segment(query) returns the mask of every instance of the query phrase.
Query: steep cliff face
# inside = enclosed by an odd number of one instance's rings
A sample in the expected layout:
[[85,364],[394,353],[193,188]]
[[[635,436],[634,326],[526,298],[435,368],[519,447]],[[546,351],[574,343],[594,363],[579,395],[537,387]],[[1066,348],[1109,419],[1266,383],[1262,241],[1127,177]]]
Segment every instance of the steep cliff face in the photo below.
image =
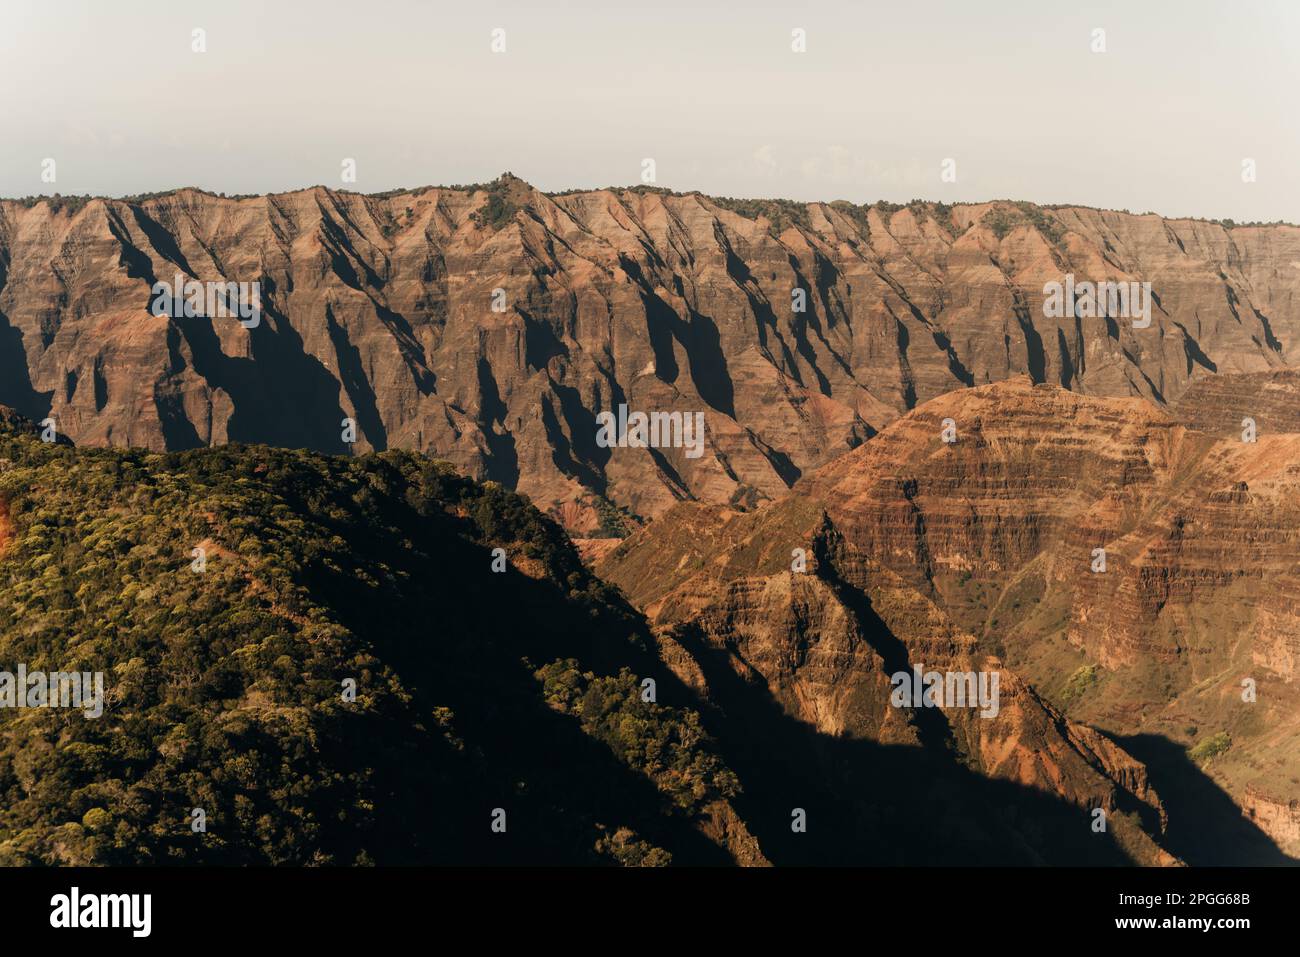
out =
[[1300,846],[1300,800],[1293,800],[1286,802],[1279,801],[1253,787],[1248,787],[1244,795],[1243,806],[1248,817],[1257,823],[1261,829],[1277,838],[1280,843],[1294,847]]
[[[1119,736],[1156,735],[1182,746],[1241,807],[1248,789],[1286,805],[1300,794],[1300,685],[1295,681],[1300,619],[1295,558],[1300,552],[1300,509],[1294,505],[1300,473],[1300,435],[1290,431],[1300,395],[1290,375],[1219,376],[1192,387],[1172,416],[1131,400],[1094,400],[1019,380],[938,398],[808,481],[808,488],[853,541],[936,601],[1073,716]],[[1269,832],[1284,852],[1300,853],[1286,827]],[[1239,421],[1247,414],[1261,423],[1254,441],[1244,441]],[[941,442],[942,420],[955,422],[957,442]],[[1256,820],[1267,831],[1273,816]]]
[[[951,207],[731,201],[645,190],[605,190],[546,196],[508,175],[490,186],[365,196],[320,188],[238,200],[187,189],[139,201],[93,200],[83,206],[0,201],[0,401],[38,420],[50,414],[77,443],[176,449],[239,440],[343,452],[342,418],[356,420],[355,451],[401,447],[431,452],[476,475],[520,488],[577,532],[635,524],[682,499],[746,503],[779,496],[797,479],[852,448],[907,410],[944,392],[1019,375],[1093,395],[1140,396],[1163,405],[1209,372],[1264,372],[1289,366],[1300,323],[1300,228],[1241,227],[1092,210],[1003,203]],[[157,318],[149,313],[151,284],[177,277],[261,283],[263,318],[255,329],[221,318]],[[1118,317],[1044,316],[1044,286],[1069,273],[1081,280],[1151,281],[1154,297],[1148,329]],[[608,448],[598,445],[596,415],[625,404],[631,411],[703,413],[707,438],[701,455],[680,447]]]
[[[961,713],[949,720],[959,747],[993,773],[1036,782],[1058,793],[1093,793],[1052,766],[1087,740],[1119,753],[1084,761],[1137,797],[1164,779],[1228,792],[1236,809],[1287,807],[1300,795],[1300,684],[1295,680],[1299,621],[1295,559],[1299,551],[1300,434],[1262,430],[1253,443],[1192,429],[1222,400],[1189,403],[1185,422],[1140,399],[1092,399],[1022,378],[939,396],[895,422],[870,441],[803,480],[784,501],[741,517],[719,512],[725,535],[695,528],[701,510],[681,506],[600,559],[597,567],[656,618],[700,608],[698,581],[745,562],[762,581],[773,581],[775,561],[803,543],[792,514],[820,514],[841,540],[830,566],[838,579],[864,596],[910,659],[944,670],[1005,665],[1009,687],[1026,689],[1026,702],[990,722]],[[1253,820],[1277,846],[1255,831],[1234,842],[1233,862],[1257,862],[1299,852],[1285,814],[1257,811]],[[1226,828],[1233,822],[1198,818],[1214,801],[1185,803],[1177,849],[1207,863],[1216,860],[1189,830]],[[809,693],[814,703],[795,702],[804,717],[835,733],[840,727],[823,716],[846,696],[843,682],[830,694]],[[1238,395],[1250,408],[1252,392],[1286,377],[1249,375],[1210,380],[1217,393]],[[1300,392],[1252,403],[1272,429],[1282,428],[1282,410],[1300,405]],[[809,631],[769,610],[764,617],[791,648],[807,644]],[[1139,749],[1152,774],[1087,724]],[[734,589],[712,600],[725,609],[742,593]],[[763,679],[781,687],[781,670],[767,666]],[[888,729],[878,724],[863,731],[887,739]],[[697,542],[697,552],[681,551],[684,537]],[[879,698],[880,690],[863,681],[864,693]],[[753,530],[770,527],[771,543]]]
[[1199,379],[1188,388],[1174,405],[1175,416],[1190,427],[1217,436],[1239,437],[1253,425],[1256,434],[1300,433],[1300,372],[1288,369],[1250,374],[1212,376]]
[[[936,604],[842,537],[828,514],[796,494],[756,513],[682,504],[602,557],[597,566],[602,576],[621,585],[657,626],[668,666],[733,720],[745,719],[742,688],[762,688],[783,715],[821,736],[819,772],[861,829],[860,815],[890,830],[908,828],[912,818],[897,807],[875,808],[882,794],[917,802],[911,813],[942,820],[931,794],[871,778],[875,757],[869,748],[853,749],[853,741],[900,748],[914,756],[914,772],[949,782],[963,776],[965,795],[950,799],[961,808],[978,857],[992,853],[982,842],[1003,845],[1002,860],[1021,852],[1049,862],[1105,861],[1108,851],[1145,864],[1174,862],[1159,844],[1165,810],[1142,764],[1101,734],[1066,718],[998,657],[981,649],[975,636],[955,626]],[[897,707],[894,676],[917,667],[927,672],[998,674],[997,706],[990,711],[944,700],[934,709]],[[1091,832],[1092,812],[1105,809],[1115,845]],[[1026,802],[1025,793],[1049,794],[1060,802]],[[983,804],[994,792],[1004,805],[999,812]],[[912,854],[934,853],[926,843],[911,847]],[[959,854],[937,858],[955,863]]]

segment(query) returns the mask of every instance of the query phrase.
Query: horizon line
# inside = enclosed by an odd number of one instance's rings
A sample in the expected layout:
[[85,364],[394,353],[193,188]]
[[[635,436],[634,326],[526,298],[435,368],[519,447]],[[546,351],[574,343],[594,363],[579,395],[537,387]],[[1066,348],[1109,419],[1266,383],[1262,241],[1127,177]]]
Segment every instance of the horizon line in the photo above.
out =
[[331,193],[381,199],[404,195],[418,195],[433,190],[470,193],[487,190],[494,185],[512,179],[551,199],[585,193],[616,192],[637,192],[683,197],[697,196],[714,201],[788,204],[799,207],[828,206],[845,203],[856,208],[893,207],[896,212],[917,205],[947,208],[989,206],[1001,203],[1016,206],[1027,205],[1047,210],[1080,209],[1139,217],[1154,216],[1166,221],[1189,221],[1215,224],[1227,228],[1239,227],[1284,226],[1300,228],[1300,224],[1281,219],[1269,221],[1256,220],[1239,222],[1229,217],[1220,218],[1190,215],[1167,215],[1151,210],[1138,213],[1126,208],[1108,207],[1066,202],[1044,203],[1006,198],[994,198],[976,201],[962,200],[949,202],[915,197],[905,202],[880,199],[870,202],[857,202],[841,198],[825,200],[798,200],[773,196],[727,196],[696,189],[681,190],[645,183],[548,191],[540,189],[509,171],[505,171],[493,180],[475,183],[455,184],[428,184],[411,187],[397,187],[369,192],[317,183],[289,189],[250,193],[227,193],[193,185],[184,185],[153,191],[116,196],[86,193],[38,193],[20,197],[0,196],[0,203],[18,203],[30,208],[54,200],[109,201],[133,204],[162,198],[188,191],[237,202],[276,196],[284,196],[321,189]]

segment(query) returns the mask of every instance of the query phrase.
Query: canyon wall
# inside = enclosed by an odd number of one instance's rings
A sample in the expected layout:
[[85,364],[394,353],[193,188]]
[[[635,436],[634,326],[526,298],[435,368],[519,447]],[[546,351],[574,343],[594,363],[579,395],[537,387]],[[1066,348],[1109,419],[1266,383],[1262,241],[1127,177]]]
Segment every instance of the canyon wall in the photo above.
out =
[[[958,206],[735,201],[642,188],[546,195],[508,174],[490,185],[366,196],[320,188],[257,197],[225,198],[191,189],[127,200],[0,202],[0,401],[38,421],[49,416],[77,443],[179,448],[243,441],[339,452],[402,447],[425,451],[474,475],[517,487],[577,532],[628,530],[682,499],[749,504],[777,497],[804,475],[858,445],[899,415],[944,392],[1022,375],[1089,395],[1138,396],[1164,406],[1209,373],[1285,370],[1300,329],[1300,229],[1289,226],[1237,226],[1088,209],[1003,202]],[[618,408],[704,413],[708,439],[698,458],[677,447],[611,449],[598,445],[596,415]],[[157,317],[151,313],[153,283],[182,280],[259,282],[263,312],[256,329],[218,317]],[[1151,282],[1151,324],[1143,329],[1118,316],[1045,316],[1044,286],[1069,274],[1084,279]],[[344,443],[342,419],[356,422],[356,442]]]

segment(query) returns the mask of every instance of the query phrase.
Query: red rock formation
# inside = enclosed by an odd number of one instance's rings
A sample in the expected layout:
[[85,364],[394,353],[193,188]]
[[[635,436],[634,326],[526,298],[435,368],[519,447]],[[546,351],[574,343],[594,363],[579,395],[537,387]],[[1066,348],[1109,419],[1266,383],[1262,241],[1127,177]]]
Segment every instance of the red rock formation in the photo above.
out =
[[1300,800],[1282,802],[1270,797],[1254,787],[1247,787],[1242,805],[1248,817],[1268,833],[1275,836],[1281,843],[1291,847],[1300,846]]
[[[579,532],[597,529],[608,501],[650,518],[684,497],[719,503],[772,497],[912,407],[949,390],[1023,374],[1093,395],[1136,395],[1168,402],[1208,371],[1265,371],[1287,366],[1300,317],[1293,308],[1300,274],[1300,229],[1285,226],[1225,228],[1205,222],[1023,204],[876,206],[729,201],[649,190],[603,190],[547,196],[510,176],[487,187],[421,190],[369,197],[319,188],[261,197],[224,198],[189,189],[147,198],[55,204],[0,201],[0,400],[39,420],[50,413],[77,443],[177,448],[239,439],[344,452],[340,422],[346,416],[357,422],[357,449],[413,446],[523,490]],[[149,313],[151,283],[177,276],[262,283],[263,323],[251,331],[228,319],[157,319]],[[1114,318],[1045,318],[1043,285],[1070,272],[1081,278],[1150,281],[1158,300],[1147,330]],[[599,448],[594,416],[621,403],[636,409],[706,413],[707,449],[696,459],[679,449]],[[794,312],[795,289],[806,295],[806,312]]]
[[[1214,777],[1242,808],[1272,802],[1287,806],[1300,795],[1300,684],[1295,679],[1299,646],[1300,434],[1264,430],[1254,443],[1199,432],[1143,400],[1091,398],[1020,379],[937,397],[892,424],[867,443],[809,476],[785,499],[749,515],[681,506],[606,555],[597,567],[659,621],[700,615],[739,649],[754,641],[736,622],[761,621],[769,651],[744,656],[780,694],[793,683],[777,650],[810,642],[804,621],[826,627],[778,589],[788,574],[774,565],[807,539],[817,513],[842,541],[834,560],[836,574],[865,596],[913,661],[958,671],[1000,660],[1030,702],[989,723],[957,714],[949,719],[961,747],[994,773],[1068,793],[1090,793],[1082,778],[1059,774],[1060,754],[1086,755],[1090,741],[1109,753],[1081,759],[1130,793],[1142,795],[1150,784],[1139,764],[1081,722],[1116,735],[1158,735],[1187,749],[1222,732],[1232,745],[1213,759]],[[827,665],[811,672],[788,705],[832,733],[847,725],[848,686],[881,689],[865,677],[850,680]],[[1259,813],[1255,821],[1292,855],[1300,850],[1281,815]],[[1282,410],[1300,405],[1300,391],[1258,404],[1272,429],[1281,428]],[[1260,376],[1215,379],[1216,394],[1247,394]],[[711,580],[747,567],[749,577],[721,593]],[[955,429],[955,443],[943,442],[945,419]],[[1061,726],[1053,716],[1063,710],[1076,720]],[[887,738],[883,724],[861,730]],[[698,527],[707,514],[719,530]],[[721,626],[716,607],[732,609]]]
[[[891,745],[937,748],[985,776],[1060,796],[1080,809],[1078,827],[1086,829],[1086,811],[1142,811],[1157,830],[1164,811],[1142,765],[1105,737],[1062,716],[998,658],[982,650],[974,636],[957,628],[935,604],[842,538],[825,514],[798,493],[754,514],[682,504],[605,555],[597,567],[603,576],[623,587],[659,627],[668,665],[688,684],[707,697],[713,692],[704,676],[709,656],[722,654],[740,678],[763,685],[787,714],[834,738],[858,738]],[[915,665],[939,672],[997,672],[1001,679],[997,715],[981,717],[975,709],[945,705],[942,732],[915,710],[891,706],[891,675]],[[1146,863],[1170,863],[1173,859],[1127,817],[1116,817],[1114,825],[1132,856]],[[807,572],[791,570],[805,557]]]

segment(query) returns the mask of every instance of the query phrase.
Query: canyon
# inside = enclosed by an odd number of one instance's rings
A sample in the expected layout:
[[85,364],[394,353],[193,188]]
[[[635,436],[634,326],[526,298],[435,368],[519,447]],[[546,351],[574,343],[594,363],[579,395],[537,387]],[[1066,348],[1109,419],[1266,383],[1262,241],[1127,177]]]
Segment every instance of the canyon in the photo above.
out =
[[[78,445],[129,445],[159,450],[248,441],[340,453],[405,447],[448,460],[468,474],[517,488],[577,534],[623,534],[682,500],[751,505],[783,495],[799,478],[857,446],[911,408],[945,392],[1022,375],[1091,396],[1139,396],[1162,408],[1213,373],[1286,371],[1300,327],[1300,229],[1287,225],[1246,226],[1090,209],[1001,202],[967,205],[729,200],[646,187],[546,194],[508,174],[484,186],[417,189],[369,196],[320,187],[267,196],[223,197],[193,189],[125,199],[0,201],[0,402],[37,421],[51,415]],[[156,317],[149,312],[152,284],[178,275],[206,282],[260,282],[265,320],[250,330],[229,319]],[[596,442],[598,416],[625,404],[636,410],[705,414],[708,448],[697,458],[654,446],[615,456]],[[1049,319],[1044,288],[1070,274],[1081,280],[1151,283],[1152,325],[1077,313]],[[344,418],[355,423],[356,441],[343,443]]]
[[[697,654],[721,655],[733,670],[767,685],[785,710],[828,734],[891,740],[906,732],[887,700],[886,675],[917,662],[951,670],[1003,668],[1003,688],[1014,688],[1008,718],[983,721],[960,709],[943,708],[947,727],[936,732],[987,774],[1051,789],[1085,806],[1122,807],[1126,795],[1169,817],[1161,845],[1189,863],[1278,863],[1297,856],[1295,804],[1300,792],[1300,691],[1296,671],[1300,622],[1295,561],[1300,545],[1300,434],[1262,430],[1254,443],[1199,430],[1142,398],[1092,398],[1022,377],[937,397],[895,421],[866,443],[801,480],[788,496],[753,512],[689,503],[679,505],[621,543],[591,556],[598,573],[621,587],[669,637],[686,628],[702,651],[675,658],[685,678],[698,675]],[[1212,379],[1227,424],[1252,411],[1273,423],[1255,400],[1276,377],[1268,373]],[[853,634],[864,620],[884,623],[873,656]],[[796,548],[819,556],[803,575],[791,571]],[[1188,395],[1189,418],[1205,421],[1204,406]],[[956,422],[957,441],[941,440],[945,421]],[[1097,548],[1107,555],[1103,571],[1094,562]]]
[[[698,715],[745,788],[710,802],[690,825],[737,863],[918,863],[973,863],[1276,864],[1300,858],[1300,598],[1300,378],[1292,352],[1300,332],[1300,227],[1236,224],[1004,201],[962,205],[734,200],[646,187],[543,193],[508,173],[488,184],[364,195],[319,187],[269,196],[225,197],[190,189],[127,199],[0,200],[0,407],[0,426],[25,434],[48,416],[77,448],[125,446],[157,453],[254,444],[354,456],[399,449],[446,462],[486,490],[515,489],[572,537],[588,566],[625,596],[666,687]],[[151,314],[152,286],[174,278],[260,284],[261,321]],[[1000,677],[998,709],[891,707],[891,676],[912,669]],[[1149,289],[1150,325],[1047,301],[1065,278]],[[638,442],[621,423],[640,415],[703,425],[703,441]],[[0,502],[0,553],[29,518]],[[789,808],[813,808],[809,840],[791,837]],[[654,856],[634,841],[601,837],[614,857]],[[570,708],[560,681],[547,706]]]

